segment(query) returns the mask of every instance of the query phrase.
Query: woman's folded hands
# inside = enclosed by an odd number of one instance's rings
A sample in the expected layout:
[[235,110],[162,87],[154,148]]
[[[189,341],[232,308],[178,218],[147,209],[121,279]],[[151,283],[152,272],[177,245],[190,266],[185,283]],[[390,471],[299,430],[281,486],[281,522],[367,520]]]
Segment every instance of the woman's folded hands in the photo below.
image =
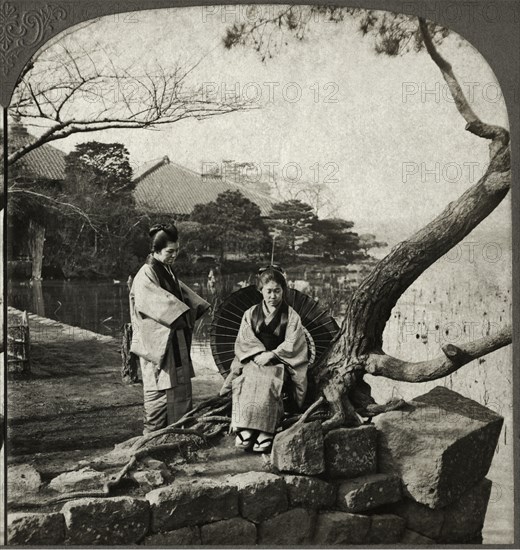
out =
[[253,358],[253,362],[259,366],[265,366],[267,365],[276,357],[274,353],[270,351],[260,353]]

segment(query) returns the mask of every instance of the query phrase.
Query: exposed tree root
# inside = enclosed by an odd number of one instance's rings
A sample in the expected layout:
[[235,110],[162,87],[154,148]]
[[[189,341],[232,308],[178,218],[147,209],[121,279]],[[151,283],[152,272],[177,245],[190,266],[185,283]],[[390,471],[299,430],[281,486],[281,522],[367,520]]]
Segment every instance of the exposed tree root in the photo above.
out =
[[[231,402],[229,398],[217,396],[201,403],[173,424],[162,429],[142,436],[135,441],[128,450],[129,458],[123,467],[106,481],[101,489],[97,491],[81,491],[65,494],[48,501],[44,504],[50,505],[74,499],[85,498],[108,497],[113,489],[118,486],[125,477],[136,465],[138,461],[154,453],[175,450],[179,450],[179,442],[152,444],[153,440],[172,434],[186,436],[194,439],[194,443],[201,444],[207,444],[208,440],[218,435],[225,430],[230,422],[230,418],[216,413],[221,413],[230,408]],[[191,424],[190,428],[179,427],[186,424]],[[199,412],[201,416],[194,416]]]

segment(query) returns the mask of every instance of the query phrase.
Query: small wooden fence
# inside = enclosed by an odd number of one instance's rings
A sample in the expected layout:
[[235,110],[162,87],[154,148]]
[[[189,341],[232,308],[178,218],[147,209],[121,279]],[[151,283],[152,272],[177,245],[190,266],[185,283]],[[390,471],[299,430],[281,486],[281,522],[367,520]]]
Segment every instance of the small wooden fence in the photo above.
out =
[[30,331],[27,313],[25,310],[21,317],[21,322],[12,323],[8,323],[7,330],[7,372],[9,377],[16,377],[28,375],[31,371],[30,350]]

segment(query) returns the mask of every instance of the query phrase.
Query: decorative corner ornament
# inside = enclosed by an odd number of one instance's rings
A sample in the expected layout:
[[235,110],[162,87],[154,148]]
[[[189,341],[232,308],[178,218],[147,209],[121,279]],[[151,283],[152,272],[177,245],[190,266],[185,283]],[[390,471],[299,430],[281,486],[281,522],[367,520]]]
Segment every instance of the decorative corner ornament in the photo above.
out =
[[66,20],[68,13],[64,6],[48,4],[39,8],[21,12],[19,7],[10,2],[0,2],[0,63],[4,77],[13,68],[16,58],[29,48],[39,47],[54,29],[56,22]]

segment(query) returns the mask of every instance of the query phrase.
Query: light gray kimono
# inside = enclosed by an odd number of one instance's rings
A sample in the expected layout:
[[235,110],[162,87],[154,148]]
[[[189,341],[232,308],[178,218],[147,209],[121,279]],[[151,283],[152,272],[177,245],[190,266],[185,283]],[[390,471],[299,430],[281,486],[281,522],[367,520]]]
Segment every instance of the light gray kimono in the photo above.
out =
[[[196,320],[211,306],[183,283],[178,280],[182,295],[182,301],[161,286],[158,277],[151,265],[145,263],[135,276],[130,293],[131,315],[133,332],[131,351],[140,358],[144,390],[166,390],[189,383],[194,374],[190,353],[190,338],[186,338],[185,328],[192,329]],[[173,353],[172,345],[178,344],[178,354]],[[180,358],[180,362],[175,360],[175,355]],[[176,322],[180,327],[171,326]],[[187,316],[181,318],[187,312]]]
[[[235,345],[235,357],[232,363],[230,372],[221,390],[222,395],[232,390],[233,409],[232,414],[232,429],[245,428],[258,430],[273,434],[283,414],[282,391],[284,379],[288,378],[291,393],[299,407],[303,405],[307,387],[308,348],[301,319],[294,309],[289,306],[285,337],[282,343],[272,350],[267,350],[265,346],[256,336],[252,324],[252,312],[256,305],[244,313]],[[266,351],[272,351],[277,358],[270,364],[261,367],[253,362],[254,356]],[[267,323],[270,319],[265,309]]]

